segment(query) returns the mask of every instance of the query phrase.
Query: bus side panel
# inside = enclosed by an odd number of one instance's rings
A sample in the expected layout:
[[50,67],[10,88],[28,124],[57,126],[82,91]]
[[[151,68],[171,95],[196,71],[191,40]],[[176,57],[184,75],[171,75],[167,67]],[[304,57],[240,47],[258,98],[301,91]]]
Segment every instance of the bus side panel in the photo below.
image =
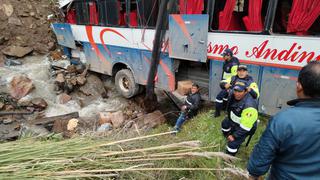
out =
[[[175,89],[175,81],[174,66],[173,59],[169,58],[168,54],[166,53],[162,53],[160,57],[160,60],[157,73],[155,79],[156,87],[169,91],[174,91]],[[141,51],[142,61],[142,72],[144,84],[144,86],[147,82],[147,80],[149,73],[151,62],[151,60],[152,52],[148,51]]]
[[266,114],[273,115],[280,110],[288,107],[289,106],[285,103],[289,100],[296,98],[296,83],[299,71],[293,70],[284,69],[269,67],[263,67],[262,79],[261,80],[260,100],[259,111]]
[[94,48],[90,43],[84,42],[83,41],[83,46],[87,63],[90,65],[90,70],[108,75],[112,75],[112,70],[111,59],[109,55],[104,48],[104,46],[95,44]]
[[75,42],[75,38],[74,38],[70,24],[63,24],[55,23],[51,25],[54,32],[57,38],[58,44],[60,45],[74,49],[76,49]]
[[213,101],[215,100],[217,95],[220,91],[221,90],[220,85],[219,86],[221,80],[222,74],[222,69],[223,63],[222,61],[210,60],[210,74],[209,91],[209,100]]

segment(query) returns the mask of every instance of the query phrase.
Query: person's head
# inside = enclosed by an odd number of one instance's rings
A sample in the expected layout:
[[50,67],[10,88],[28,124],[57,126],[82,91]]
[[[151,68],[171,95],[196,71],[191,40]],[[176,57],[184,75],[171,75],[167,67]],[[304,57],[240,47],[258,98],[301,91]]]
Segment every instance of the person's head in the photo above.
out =
[[244,98],[247,93],[246,89],[246,85],[242,82],[237,82],[233,88],[233,94],[235,99],[239,101],[240,100]]
[[223,53],[220,55],[222,56],[224,60],[229,60],[233,57],[233,53],[231,49],[225,49]]
[[297,87],[296,89],[298,98],[316,98],[316,97],[320,98],[320,61],[312,61],[307,65],[302,68],[299,74],[298,78]]
[[238,69],[237,70],[237,74],[239,78],[245,78],[248,74],[248,70],[246,65],[239,65]]
[[199,90],[199,85],[194,83],[193,82],[191,89],[191,93],[193,94],[198,92]]

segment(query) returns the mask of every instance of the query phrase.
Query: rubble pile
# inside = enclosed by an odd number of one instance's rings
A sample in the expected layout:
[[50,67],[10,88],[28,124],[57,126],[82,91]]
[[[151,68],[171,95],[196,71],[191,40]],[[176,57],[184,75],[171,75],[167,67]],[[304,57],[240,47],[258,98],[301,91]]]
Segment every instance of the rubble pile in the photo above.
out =
[[9,0],[0,0],[0,65],[5,59],[4,55],[11,57],[16,57],[20,58],[24,56],[33,52],[33,54],[45,54],[55,49],[55,38],[50,27],[50,23],[57,20],[57,15],[59,10],[56,3],[58,1],[54,0],[49,1],[47,0],[21,0],[17,1]]

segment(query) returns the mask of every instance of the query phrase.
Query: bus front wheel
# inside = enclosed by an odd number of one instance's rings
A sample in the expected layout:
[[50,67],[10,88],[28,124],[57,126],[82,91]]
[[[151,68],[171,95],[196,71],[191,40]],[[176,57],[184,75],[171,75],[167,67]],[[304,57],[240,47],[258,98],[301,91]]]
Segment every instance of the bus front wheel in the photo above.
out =
[[122,69],[116,73],[115,79],[115,83],[117,91],[123,96],[126,98],[130,98],[138,94],[139,90],[139,84],[136,83],[134,77],[132,73],[129,69]]

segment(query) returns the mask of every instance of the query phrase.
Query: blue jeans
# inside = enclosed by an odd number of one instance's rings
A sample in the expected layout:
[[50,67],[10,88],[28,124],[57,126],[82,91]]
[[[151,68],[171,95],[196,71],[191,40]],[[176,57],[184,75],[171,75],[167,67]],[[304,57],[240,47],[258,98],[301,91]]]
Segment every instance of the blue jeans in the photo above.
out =
[[187,118],[186,113],[182,112],[181,113],[179,117],[176,122],[174,129],[178,131],[180,131],[182,125],[186,120]]

